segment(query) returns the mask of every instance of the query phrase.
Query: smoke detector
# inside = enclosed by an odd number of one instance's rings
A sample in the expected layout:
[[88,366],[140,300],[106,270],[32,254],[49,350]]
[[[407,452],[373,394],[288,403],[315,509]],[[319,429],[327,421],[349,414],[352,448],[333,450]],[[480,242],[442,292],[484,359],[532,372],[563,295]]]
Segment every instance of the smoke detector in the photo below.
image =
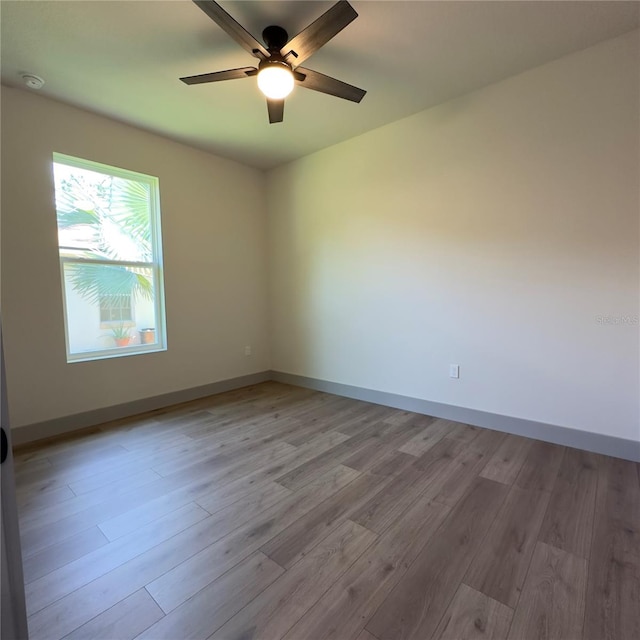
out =
[[42,78],[33,74],[26,73],[21,74],[22,79],[26,86],[32,89],[36,90],[42,88],[45,82]]

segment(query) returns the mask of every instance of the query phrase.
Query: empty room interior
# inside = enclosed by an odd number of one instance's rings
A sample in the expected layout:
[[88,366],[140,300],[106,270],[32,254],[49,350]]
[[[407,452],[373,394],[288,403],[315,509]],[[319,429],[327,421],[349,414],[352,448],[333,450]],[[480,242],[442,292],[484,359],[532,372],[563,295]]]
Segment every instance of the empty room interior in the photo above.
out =
[[7,640],[630,640],[640,638],[640,3],[633,1],[161,1],[0,1],[1,45],[2,635]]

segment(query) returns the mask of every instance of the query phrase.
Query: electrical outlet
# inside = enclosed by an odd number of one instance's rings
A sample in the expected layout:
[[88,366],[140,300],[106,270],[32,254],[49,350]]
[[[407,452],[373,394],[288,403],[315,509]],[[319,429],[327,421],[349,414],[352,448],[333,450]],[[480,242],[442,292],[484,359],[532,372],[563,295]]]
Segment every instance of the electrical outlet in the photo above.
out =
[[460,369],[459,365],[455,364],[450,364],[449,374],[450,378],[458,379],[460,376]]
[[244,353],[247,357],[252,355],[252,349],[250,345],[246,345],[244,349]]

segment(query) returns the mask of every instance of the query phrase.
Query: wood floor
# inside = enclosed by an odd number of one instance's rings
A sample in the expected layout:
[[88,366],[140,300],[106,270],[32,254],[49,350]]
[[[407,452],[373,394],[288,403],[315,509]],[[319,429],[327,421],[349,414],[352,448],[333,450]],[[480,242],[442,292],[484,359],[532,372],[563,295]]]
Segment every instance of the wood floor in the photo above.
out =
[[640,637],[640,475],[635,463],[275,383],[266,383],[110,425],[76,437],[17,452],[17,482],[31,640],[164,639],[267,640],[536,639],[635,640]]

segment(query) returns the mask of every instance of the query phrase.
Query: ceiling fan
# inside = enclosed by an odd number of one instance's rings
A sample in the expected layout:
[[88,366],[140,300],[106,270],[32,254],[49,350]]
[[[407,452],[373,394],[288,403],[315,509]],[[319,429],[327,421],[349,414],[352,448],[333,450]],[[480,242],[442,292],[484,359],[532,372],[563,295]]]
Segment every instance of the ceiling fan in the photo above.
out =
[[358,15],[348,1],[341,0],[289,41],[288,33],[282,27],[273,25],[265,28],[262,33],[265,47],[247,31],[214,0],[193,0],[195,4],[250,54],[260,60],[258,67],[246,67],[179,78],[187,85],[199,84],[257,76],[258,86],[267,98],[269,123],[283,122],[284,99],[291,91],[295,83],[303,87],[359,103],[365,95],[366,91],[310,69],[298,66],[355,19]]

